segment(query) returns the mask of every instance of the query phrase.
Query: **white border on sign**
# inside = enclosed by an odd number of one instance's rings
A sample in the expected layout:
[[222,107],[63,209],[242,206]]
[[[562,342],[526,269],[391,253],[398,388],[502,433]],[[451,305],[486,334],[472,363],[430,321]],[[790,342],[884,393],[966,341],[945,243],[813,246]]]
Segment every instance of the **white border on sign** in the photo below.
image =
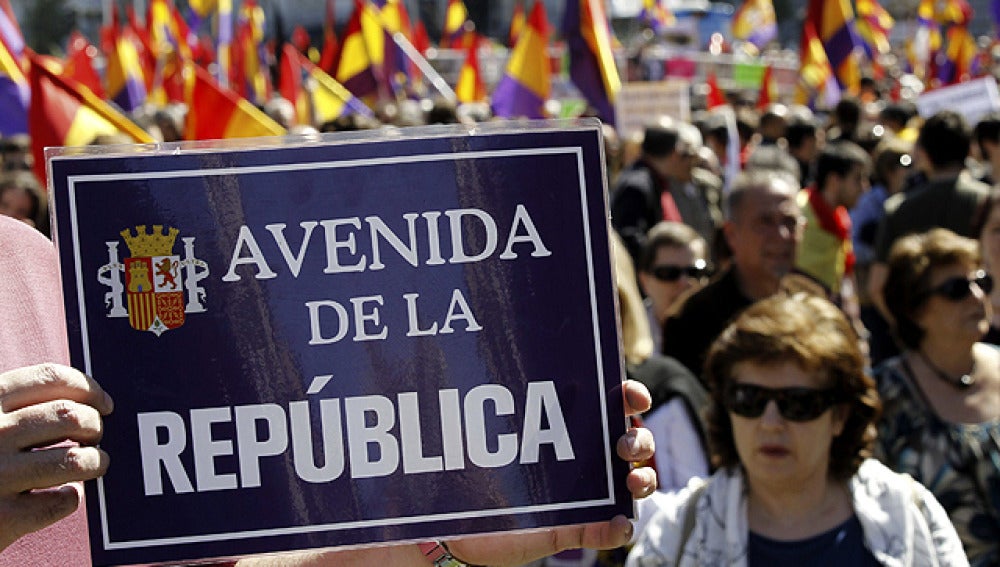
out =
[[[288,171],[334,169],[393,164],[466,160],[544,155],[576,155],[590,295],[600,405],[606,408],[605,384],[596,295],[596,288],[582,147],[552,147],[543,148],[447,153],[360,159],[326,162],[311,162],[273,165],[115,174],[94,174],[67,177],[71,227],[85,370],[88,375],[93,375],[83,285],[83,278],[76,202],[78,184],[101,181],[203,177]],[[116,542],[111,542],[108,524],[108,511],[103,478],[97,479],[103,545],[106,550],[115,550],[283,535],[292,535],[360,528],[518,514],[611,505],[615,503],[614,485],[607,415],[602,411],[601,416],[604,441],[608,496],[602,499],[511,508],[493,509],[302,526]]]

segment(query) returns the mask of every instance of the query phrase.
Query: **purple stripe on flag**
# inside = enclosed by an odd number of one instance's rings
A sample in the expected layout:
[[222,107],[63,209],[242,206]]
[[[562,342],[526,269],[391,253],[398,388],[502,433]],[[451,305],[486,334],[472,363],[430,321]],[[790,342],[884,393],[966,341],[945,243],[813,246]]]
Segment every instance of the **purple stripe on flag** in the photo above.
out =
[[230,4],[230,10],[219,10],[218,15],[218,44],[231,44],[233,35],[233,17]]
[[823,44],[832,67],[836,70],[845,61],[856,47],[860,46],[860,42],[850,25],[843,25],[830,37],[823,40]]
[[752,30],[747,40],[758,48],[761,48],[768,43],[777,37],[777,28],[776,24],[768,24],[756,29]]
[[131,112],[145,104],[146,94],[145,86],[133,76],[127,76],[123,88],[111,99],[121,108],[127,112]]
[[532,118],[544,118],[543,106],[544,101],[530,89],[522,85],[515,79],[509,75],[505,75],[495,89],[492,99],[493,114],[502,118],[517,118],[521,117]]
[[0,114],[0,136],[11,136],[17,134],[23,134],[28,132],[27,121],[27,103],[28,99],[27,86],[15,83],[10,77],[0,75],[0,109],[4,109]]
[[344,86],[357,97],[363,97],[375,94],[379,88],[372,68],[369,67],[343,82]]
[[585,97],[589,105],[596,109],[601,120],[611,124],[615,124],[615,117],[614,110],[607,95],[603,78],[598,65],[598,59],[581,36],[577,35],[569,38],[570,58],[570,76],[574,84]]
[[0,8],[0,35],[5,43],[11,51],[15,58],[19,59],[22,55],[25,46],[24,41],[18,31],[16,26],[5,11]]

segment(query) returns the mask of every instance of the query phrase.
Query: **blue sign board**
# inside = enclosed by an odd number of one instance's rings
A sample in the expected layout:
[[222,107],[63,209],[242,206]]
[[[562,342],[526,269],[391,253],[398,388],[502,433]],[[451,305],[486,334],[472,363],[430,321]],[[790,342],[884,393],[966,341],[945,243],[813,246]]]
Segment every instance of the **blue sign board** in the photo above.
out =
[[628,465],[614,456],[614,444],[625,428],[620,388],[622,372],[608,241],[608,220],[599,129],[596,121],[478,129],[432,128],[388,136],[263,140],[256,146],[162,148],[130,147],[107,153],[61,154],[48,160],[73,364],[101,382],[116,401],[101,444],[112,457],[109,472],[85,488],[95,565],[165,562],[302,549],[410,540],[607,520],[633,509],[624,481]]

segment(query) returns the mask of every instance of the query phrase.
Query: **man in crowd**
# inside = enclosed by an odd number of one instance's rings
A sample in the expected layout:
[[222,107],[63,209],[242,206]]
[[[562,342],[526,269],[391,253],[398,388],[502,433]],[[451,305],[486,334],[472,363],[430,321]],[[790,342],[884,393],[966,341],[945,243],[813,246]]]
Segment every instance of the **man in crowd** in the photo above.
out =
[[640,157],[630,168],[621,172],[611,196],[612,223],[624,241],[634,262],[638,263],[647,232],[661,220],[683,222],[694,228],[710,245],[714,237],[716,222],[713,212],[714,195],[721,187],[721,181],[706,172],[694,172],[694,160],[700,140],[694,140],[683,131],[691,131],[700,138],[695,127],[688,125],[669,124],[646,127]]
[[804,189],[799,193],[798,204],[804,213],[806,221],[802,241],[798,249],[796,267],[821,282],[834,296],[842,293],[844,279],[850,277],[854,262],[851,237],[851,227],[848,209],[852,208],[869,186],[868,180],[870,160],[866,152],[860,146],[848,141],[839,141],[826,146],[819,156],[817,162],[817,180],[815,185]]
[[664,353],[679,360],[697,376],[702,376],[702,366],[708,347],[734,316],[755,302],[772,295],[783,289],[806,289],[814,293],[823,293],[818,285],[802,277],[790,276],[794,266],[796,251],[802,235],[802,215],[796,203],[796,195],[799,189],[796,178],[784,172],[759,170],[745,173],[736,180],[727,200],[728,217],[723,226],[723,234],[732,252],[730,267],[705,287],[681,300],[678,309],[665,323],[663,337]]

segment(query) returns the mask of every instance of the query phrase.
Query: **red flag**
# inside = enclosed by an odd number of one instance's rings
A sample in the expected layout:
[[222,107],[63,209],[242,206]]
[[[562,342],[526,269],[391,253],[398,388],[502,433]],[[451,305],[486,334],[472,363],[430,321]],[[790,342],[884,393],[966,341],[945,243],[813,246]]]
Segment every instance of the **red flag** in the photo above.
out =
[[[192,63],[188,63],[185,70],[188,110],[185,139],[194,140],[281,135],[285,134],[286,130],[248,101],[231,90],[220,85],[208,71]],[[193,69],[193,76],[188,78],[189,71]]]
[[40,180],[46,179],[44,152],[44,147],[89,145],[97,135],[123,134],[140,143],[153,143],[152,137],[87,89],[80,88],[78,83],[60,76],[45,64],[43,59],[25,49],[30,62],[31,103],[28,116],[29,129],[35,161],[35,172]]
[[76,81],[90,89],[99,98],[106,98],[100,76],[93,67],[93,61],[99,50],[94,46],[77,30],[71,34],[67,49],[66,60],[62,75]]
[[430,48],[430,40],[426,28],[421,20],[418,20],[414,28],[413,36],[413,40],[412,42],[414,46],[422,55],[426,55],[427,50]]
[[324,43],[319,66],[325,72],[332,75],[335,71],[334,66],[339,48],[338,39],[334,27],[335,21],[333,4],[333,0],[327,0],[326,5],[326,14],[324,26]]
[[757,104],[757,108],[761,109],[765,108],[773,102],[777,102],[777,94],[775,88],[774,80],[772,74],[772,67],[767,65],[764,71],[758,95]]
[[706,108],[710,109],[727,104],[726,103],[726,99],[724,94],[719,87],[714,71],[709,71],[706,78],[706,82],[709,88],[706,99]]
[[294,46],[302,53],[307,53],[311,45],[311,40],[308,33],[302,25],[297,25],[293,30],[291,40]]

